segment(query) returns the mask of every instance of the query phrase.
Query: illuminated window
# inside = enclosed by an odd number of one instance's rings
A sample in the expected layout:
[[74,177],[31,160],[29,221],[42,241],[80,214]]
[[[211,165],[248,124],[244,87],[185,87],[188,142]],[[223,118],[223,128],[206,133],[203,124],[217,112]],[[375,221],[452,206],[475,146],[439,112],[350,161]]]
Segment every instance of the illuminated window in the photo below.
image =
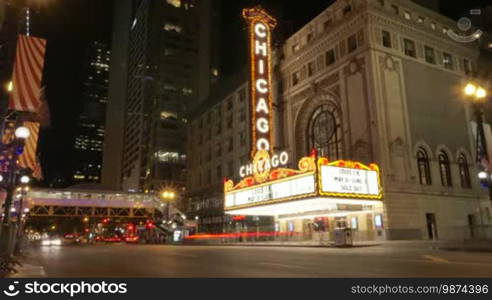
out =
[[410,20],[411,20],[412,17],[410,12],[409,11],[405,11],[404,15],[405,19]]
[[419,148],[417,152],[417,160],[419,175],[419,181],[421,185],[431,185],[431,177],[429,163],[429,159],[426,150],[422,148]]
[[180,160],[180,154],[176,152],[169,152],[163,151],[159,151],[155,153],[155,157],[161,162],[179,162]]
[[333,160],[341,159],[343,155],[342,146],[342,137],[340,117],[335,107],[328,105],[323,105],[315,110],[310,120],[308,130],[308,152],[312,149],[316,149],[321,157],[327,157]]
[[173,31],[177,33],[181,33],[182,32],[182,28],[179,26],[174,24],[168,23],[167,22],[164,26],[164,30],[167,31]]
[[451,70],[455,69],[454,68],[453,58],[451,54],[447,53],[443,53],[443,63],[445,68]]
[[383,30],[382,33],[382,42],[384,47],[391,48],[392,46],[391,36],[390,32]]
[[466,157],[462,154],[461,154],[458,159],[458,163],[460,178],[461,187],[463,188],[467,188],[467,189],[471,188],[471,183],[469,171],[469,168]]
[[432,23],[431,21],[430,26],[432,30],[436,30],[436,28],[437,28],[435,23],[433,21]]
[[425,19],[424,17],[420,16],[417,18],[417,22],[421,24],[424,23]]
[[447,154],[443,151],[441,151],[438,157],[440,174],[441,178],[441,182],[442,186],[446,187],[450,187],[452,186],[452,182],[450,166],[450,162]]
[[442,33],[444,34],[448,34],[447,33],[449,29],[447,27],[443,27],[442,29]]
[[219,73],[218,69],[214,69],[216,68],[212,69],[212,74],[216,77],[220,76],[219,75]]
[[427,63],[434,64],[436,63],[435,54],[435,52],[433,48],[426,46],[424,48],[425,55],[425,59]]
[[415,42],[411,40],[407,39],[404,39],[404,49],[405,55],[416,58],[416,51]]
[[168,4],[178,8],[181,7],[181,0],[166,0]]
[[168,111],[165,111],[161,112],[161,119],[164,120],[177,120],[178,118],[177,119],[177,114],[173,112]]

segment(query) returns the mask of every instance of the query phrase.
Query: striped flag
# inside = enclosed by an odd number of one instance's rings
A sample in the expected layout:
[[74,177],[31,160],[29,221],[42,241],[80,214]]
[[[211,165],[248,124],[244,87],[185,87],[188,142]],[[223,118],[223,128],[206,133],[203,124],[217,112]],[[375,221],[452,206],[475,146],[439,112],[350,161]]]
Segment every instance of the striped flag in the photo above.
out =
[[9,104],[9,109],[20,111],[28,111],[33,112],[37,111],[41,104],[41,84],[46,46],[46,40],[24,35],[19,35],[17,42],[17,47],[13,75],[13,89],[10,95]]
[[37,148],[39,133],[40,124],[36,122],[24,122],[24,126],[28,128],[30,132],[29,136],[25,142],[24,151],[19,157],[19,166],[22,168],[30,168],[33,172],[33,177],[40,179],[42,178],[41,169],[39,162],[37,158]]

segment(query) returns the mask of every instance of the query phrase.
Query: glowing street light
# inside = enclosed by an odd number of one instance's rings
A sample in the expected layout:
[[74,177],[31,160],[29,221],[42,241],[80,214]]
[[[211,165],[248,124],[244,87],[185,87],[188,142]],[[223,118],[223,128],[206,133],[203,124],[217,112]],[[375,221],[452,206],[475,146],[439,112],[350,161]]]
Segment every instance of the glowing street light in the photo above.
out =
[[20,178],[20,182],[23,184],[27,184],[31,181],[30,180],[29,176],[25,175],[24,175]]
[[486,179],[487,177],[487,173],[484,171],[482,171],[478,173],[478,178],[481,179]]
[[25,140],[26,139],[30,136],[30,132],[28,128],[23,126],[19,127],[15,130],[15,136],[16,138]]

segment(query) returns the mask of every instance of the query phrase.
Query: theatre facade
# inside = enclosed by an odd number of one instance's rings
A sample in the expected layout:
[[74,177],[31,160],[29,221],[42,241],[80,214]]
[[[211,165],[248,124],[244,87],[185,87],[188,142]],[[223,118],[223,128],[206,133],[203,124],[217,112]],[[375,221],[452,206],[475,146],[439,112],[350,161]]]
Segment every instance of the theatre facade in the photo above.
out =
[[[217,144],[234,138],[231,151],[190,166],[190,180],[191,204],[204,223],[209,218],[207,199],[220,204],[222,209],[215,208],[214,220],[222,224],[223,231],[245,230],[266,231],[271,229],[239,226],[235,224],[256,218],[265,218],[279,237],[298,240],[333,240],[336,229],[351,228],[355,240],[435,239],[454,240],[490,238],[492,222],[489,199],[477,179],[474,139],[470,126],[472,115],[469,105],[462,97],[461,88],[475,67],[478,51],[475,45],[454,42],[444,32],[455,25],[453,21],[410,1],[338,0],[284,42],[280,48],[271,49],[270,37],[276,26],[275,19],[259,8],[245,10],[244,17],[249,27],[250,67],[248,79],[236,87],[250,100],[242,104],[235,91],[216,102],[225,109],[233,101],[235,108],[220,115],[225,121],[246,119],[244,130],[237,129],[242,123],[234,121],[231,131],[224,130],[210,140]],[[208,110],[192,119],[192,141],[208,129],[197,125],[209,116]],[[218,185],[203,183],[202,178],[215,178],[219,171],[224,178],[223,192],[212,193]],[[240,143],[235,137],[240,131],[248,135],[247,143]],[[197,162],[200,150],[189,151],[191,161]],[[247,119],[236,114],[236,106],[239,114],[247,107]]]

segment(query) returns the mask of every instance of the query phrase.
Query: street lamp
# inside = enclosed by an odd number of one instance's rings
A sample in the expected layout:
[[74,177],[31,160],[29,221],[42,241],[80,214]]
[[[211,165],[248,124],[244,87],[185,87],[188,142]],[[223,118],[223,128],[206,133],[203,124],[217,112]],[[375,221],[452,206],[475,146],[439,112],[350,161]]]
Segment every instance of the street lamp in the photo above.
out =
[[30,132],[28,128],[23,126],[19,127],[15,130],[15,137],[22,140],[26,140],[30,135]]
[[[490,164],[490,159],[488,152],[487,142],[485,138],[483,119],[484,109],[484,105],[486,101],[487,95],[487,90],[483,87],[479,85],[472,82],[470,82],[465,85],[464,92],[465,96],[472,100],[473,107],[476,120],[477,124],[476,137],[476,152],[477,150],[476,158],[479,164],[483,157]],[[481,180],[487,180],[489,193],[489,200],[492,200],[492,186],[491,171],[488,166],[483,166],[480,168],[485,168],[485,170],[482,169],[478,174],[478,178]]]
[[176,193],[172,190],[166,190],[168,189],[164,190],[160,193],[161,198],[167,203],[166,214],[166,219],[169,220],[170,210],[170,208],[169,207],[171,202],[175,200],[176,196]]
[[30,132],[28,128],[23,126],[20,126],[15,129],[15,138],[13,142],[6,145],[1,145],[5,149],[12,149],[12,154],[8,168],[4,179],[2,175],[1,183],[6,190],[6,195],[4,203],[4,210],[1,228],[0,239],[0,253],[8,253],[10,254],[14,247],[15,243],[15,237],[13,240],[11,234],[10,211],[17,182],[16,176],[17,174],[17,163],[18,157],[22,152],[26,139],[30,136]]
[[27,184],[31,181],[30,180],[29,176],[23,175],[22,177],[21,175],[20,182],[23,184]]

